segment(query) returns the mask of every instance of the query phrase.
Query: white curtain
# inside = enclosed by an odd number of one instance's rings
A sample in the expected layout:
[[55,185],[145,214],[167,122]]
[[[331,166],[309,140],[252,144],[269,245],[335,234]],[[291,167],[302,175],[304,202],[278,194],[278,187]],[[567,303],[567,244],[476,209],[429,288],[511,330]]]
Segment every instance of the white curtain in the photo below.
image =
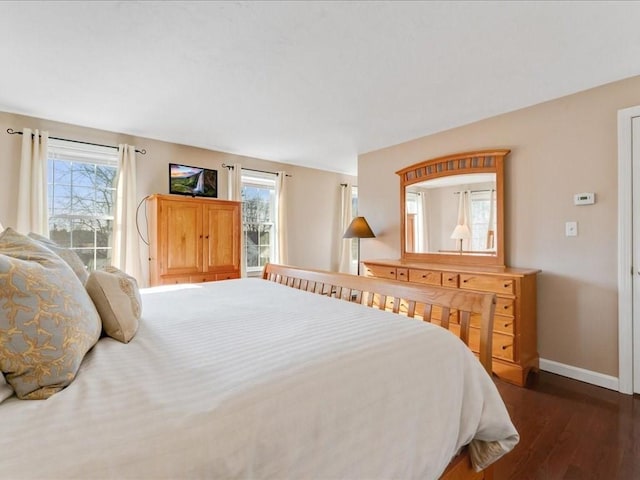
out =
[[234,164],[231,169],[228,170],[228,200],[241,201],[242,199],[242,169],[240,164]]
[[[236,163],[232,167],[234,168],[228,169],[228,199],[235,201],[242,201],[242,171],[241,164]],[[242,224],[240,226],[240,267],[241,277],[246,277],[245,245],[244,228]],[[241,212],[241,223],[243,217]]]
[[472,249],[473,234],[472,215],[471,205],[472,201],[471,202],[472,190],[466,190],[464,197],[465,219],[465,224],[467,225],[469,232],[469,237],[466,241],[465,249],[471,251]]
[[23,128],[22,150],[18,188],[17,221],[16,228],[20,232],[25,234],[31,232],[37,233],[49,238],[47,191],[47,166],[48,132]]
[[118,148],[118,171],[116,179],[115,206],[113,233],[112,265],[122,270],[136,279],[142,288],[148,284],[142,274],[141,254],[136,219],[137,200],[136,175],[136,152],[133,146],[120,144]]
[[429,252],[429,221],[430,217],[429,212],[430,203],[428,191],[422,191],[418,193],[417,210],[417,252],[421,253],[425,253]]
[[490,201],[490,211],[489,215],[487,235],[486,244],[486,249],[491,250],[495,249],[495,202],[495,190],[491,190],[489,199]]
[[355,274],[355,269],[351,257],[352,239],[347,239],[343,238],[343,235],[349,226],[352,220],[352,185],[347,183],[348,184],[341,184],[341,211],[340,224],[341,228],[339,233],[340,249],[339,272]]
[[286,172],[282,171],[277,172],[275,194],[276,192],[276,213],[277,239],[275,247],[275,263],[287,264],[288,260],[287,231],[287,203]]
[[[471,216],[471,190],[459,191],[459,200],[457,216],[457,224],[451,238],[455,238],[457,246],[461,245],[463,250],[470,250],[472,242],[472,230],[468,220]],[[461,225],[465,229],[460,229]],[[461,236],[456,237],[456,233]],[[461,239],[463,243],[459,243]]]

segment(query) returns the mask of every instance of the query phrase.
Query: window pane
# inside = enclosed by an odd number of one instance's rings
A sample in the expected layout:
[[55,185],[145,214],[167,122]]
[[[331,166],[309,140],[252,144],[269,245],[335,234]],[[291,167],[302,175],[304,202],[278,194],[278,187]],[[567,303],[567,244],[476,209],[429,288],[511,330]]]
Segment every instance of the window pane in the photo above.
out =
[[53,182],[60,185],[63,184],[68,185],[71,183],[70,166],[70,162],[65,162],[60,160],[50,161],[50,166],[53,165],[50,169],[53,173]]
[[259,266],[258,256],[258,246],[254,244],[246,244],[246,255],[247,267],[255,267]]
[[111,247],[111,239],[113,228],[113,220],[96,220],[96,247]]
[[70,223],[68,220],[52,217],[50,217],[49,221],[50,235],[50,239],[57,243],[59,245],[67,248],[71,246]]

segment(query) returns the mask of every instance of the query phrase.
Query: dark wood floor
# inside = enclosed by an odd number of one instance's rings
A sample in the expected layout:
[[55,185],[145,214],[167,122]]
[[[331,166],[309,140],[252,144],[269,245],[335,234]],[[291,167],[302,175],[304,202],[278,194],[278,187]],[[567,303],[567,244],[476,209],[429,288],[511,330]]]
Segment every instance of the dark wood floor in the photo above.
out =
[[640,479],[640,396],[629,396],[545,372],[532,377],[528,388],[517,387],[496,379],[496,383],[521,437],[520,442],[516,448],[496,464],[494,480],[518,479],[567,480],[589,479],[606,480],[627,480]]

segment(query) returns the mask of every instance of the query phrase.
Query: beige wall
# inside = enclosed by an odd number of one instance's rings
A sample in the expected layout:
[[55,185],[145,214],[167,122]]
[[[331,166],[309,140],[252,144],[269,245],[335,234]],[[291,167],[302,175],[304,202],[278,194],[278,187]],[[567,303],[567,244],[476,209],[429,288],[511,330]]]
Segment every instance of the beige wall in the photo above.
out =
[[[399,179],[394,171],[419,161],[444,155],[478,149],[509,148],[511,152],[506,161],[506,219],[507,265],[542,269],[538,282],[538,337],[539,351],[542,358],[604,374],[618,376],[617,322],[617,110],[640,104],[640,77],[635,77],[577,94],[359,156],[359,212],[366,216],[378,238],[362,242],[362,258],[400,258]],[[573,206],[573,193],[596,192],[596,205]],[[565,237],[565,221],[578,221],[578,237]]]
[[140,200],[151,193],[168,193],[168,162],[180,163],[218,170],[218,196],[223,199],[227,198],[227,171],[221,164],[240,163],[243,167],[271,171],[284,170],[293,176],[288,178],[289,200],[287,219],[289,230],[289,264],[306,267],[338,270],[339,217],[341,196],[339,184],[345,182],[356,183],[355,177],[313,169],[288,165],[247,157],[93,129],[40,119],[0,112],[0,198],[0,222],[6,226],[14,226],[16,222],[16,205],[20,152],[22,136],[6,134],[7,127],[20,131],[24,128],[47,130],[50,136],[110,145],[127,142],[147,151],[147,155],[138,155],[138,195]]

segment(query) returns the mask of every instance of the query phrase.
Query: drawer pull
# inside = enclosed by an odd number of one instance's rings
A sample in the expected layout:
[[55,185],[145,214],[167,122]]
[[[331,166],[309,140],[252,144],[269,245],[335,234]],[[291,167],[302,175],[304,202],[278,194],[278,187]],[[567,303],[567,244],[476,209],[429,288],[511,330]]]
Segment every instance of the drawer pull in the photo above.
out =
[[504,305],[503,308],[505,310],[509,309],[511,307],[508,305]]
[[505,322],[504,324],[504,328],[507,328],[512,325],[512,322]]
[[401,276],[404,276],[405,274],[402,272],[397,275]]
[[427,276],[423,274],[421,277],[421,278],[425,279],[423,278],[427,278]]
[[505,350],[511,346],[509,345],[504,345],[500,347],[502,348],[500,349]]
[[394,274],[396,273],[393,271],[388,272],[393,275]]
[[511,283],[509,281],[508,283],[504,283],[504,288],[509,288],[511,287]]

